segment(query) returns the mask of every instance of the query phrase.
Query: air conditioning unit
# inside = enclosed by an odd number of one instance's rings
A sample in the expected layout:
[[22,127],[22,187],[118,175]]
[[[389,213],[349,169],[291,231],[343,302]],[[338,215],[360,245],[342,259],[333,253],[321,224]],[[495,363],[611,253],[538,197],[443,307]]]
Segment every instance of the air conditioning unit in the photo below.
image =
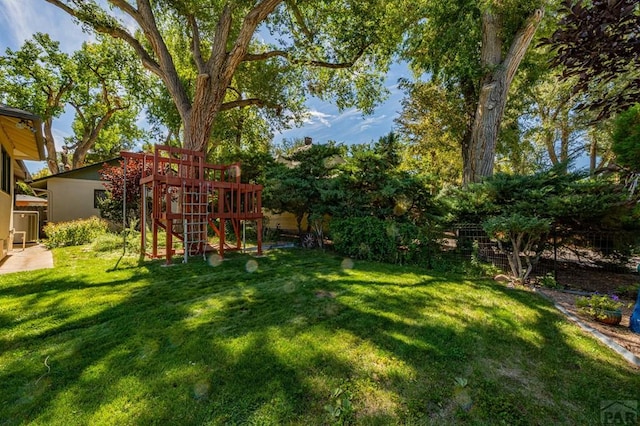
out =
[[23,243],[23,237],[26,242],[33,242],[39,240],[39,212],[35,211],[14,211],[13,214],[14,243]]

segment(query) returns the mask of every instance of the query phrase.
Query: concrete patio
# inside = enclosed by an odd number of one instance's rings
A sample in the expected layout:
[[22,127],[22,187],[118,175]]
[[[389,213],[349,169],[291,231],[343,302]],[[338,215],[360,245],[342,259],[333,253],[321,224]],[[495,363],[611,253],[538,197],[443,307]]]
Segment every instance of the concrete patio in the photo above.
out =
[[7,257],[0,262],[0,275],[4,274],[42,269],[53,268],[53,259],[51,251],[46,249],[42,244],[28,244],[23,250],[22,244],[15,244]]

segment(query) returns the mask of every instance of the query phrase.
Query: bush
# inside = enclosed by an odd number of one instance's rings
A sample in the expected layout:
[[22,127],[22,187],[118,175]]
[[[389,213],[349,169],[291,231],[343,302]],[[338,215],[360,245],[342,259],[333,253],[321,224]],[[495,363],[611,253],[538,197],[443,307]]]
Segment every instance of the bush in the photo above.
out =
[[84,219],[66,222],[53,223],[49,223],[44,227],[44,231],[48,238],[44,243],[47,248],[53,248],[67,246],[80,245],[88,243],[92,241],[97,237],[107,232],[107,221],[94,217],[88,219]]
[[395,263],[417,263],[428,260],[426,251],[428,246],[425,236],[416,225],[409,223],[400,223],[393,221],[387,221],[372,217],[353,217],[345,219],[332,219],[330,226],[331,235],[336,251],[343,255],[358,259]]
[[[551,220],[525,216],[515,213],[508,215],[503,215],[490,218],[483,222],[483,228],[488,235],[496,240],[501,252],[507,256],[512,273],[514,277],[524,284],[545,247],[545,238],[550,229]],[[521,263],[523,258],[526,264]]]

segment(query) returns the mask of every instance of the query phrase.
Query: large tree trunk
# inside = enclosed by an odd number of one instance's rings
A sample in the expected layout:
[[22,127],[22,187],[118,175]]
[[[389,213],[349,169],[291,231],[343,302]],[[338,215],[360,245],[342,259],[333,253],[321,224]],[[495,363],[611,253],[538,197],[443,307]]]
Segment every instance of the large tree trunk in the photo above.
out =
[[213,125],[222,105],[227,88],[230,82],[212,81],[218,79],[213,79],[207,74],[200,74],[197,79],[196,88],[193,105],[183,117],[184,126],[184,137],[183,148],[197,151],[206,151]]
[[488,10],[482,14],[482,27],[483,37],[481,49],[481,65],[487,72],[481,81],[479,97],[470,140],[465,158],[463,180],[464,184],[480,181],[484,178],[493,174],[497,138],[505,107],[510,86],[514,76],[525,54],[543,15],[543,10],[536,10],[521,29],[517,32],[506,56],[502,60],[502,24],[498,16]]
[[[89,150],[94,147],[99,135],[102,130],[117,111],[125,108],[120,106],[113,108],[109,108],[107,112],[96,121],[96,117],[91,117],[85,118],[80,107],[78,105],[72,104],[76,110],[79,117],[81,118],[84,129],[82,139],[82,140],[75,144],[72,160],[71,168],[74,169],[82,167],[85,165],[85,160]],[[104,102],[109,106],[109,101],[107,97]]]
[[193,102],[189,103],[184,91],[175,75],[175,68],[168,52],[163,50],[164,61],[160,60],[160,68],[164,71],[161,75],[165,82],[175,102],[184,124],[184,138],[183,147],[187,149],[206,152],[212,128],[216,117],[221,110],[225,99],[226,92],[239,65],[244,60],[256,27],[284,0],[263,0],[257,4],[251,12],[245,16],[242,26],[234,42],[231,50],[227,52],[227,45],[229,40],[232,21],[231,7],[228,2],[217,24],[209,59],[205,62],[202,54],[199,36],[195,30],[192,49],[197,68],[200,73],[197,78]]
[[597,140],[596,138],[593,134],[591,137],[591,143],[589,148],[590,164],[589,169],[590,175],[594,176],[596,169],[597,155],[598,149]]
[[72,169],[76,169],[84,166],[85,162],[86,156],[89,150],[89,147],[84,145],[79,147],[74,151],[72,158],[72,166],[71,164]]
[[52,118],[47,118],[44,122],[44,130],[45,142],[47,154],[47,163],[49,170],[52,175],[56,174],[60,172],[57,157],[57,151],[55,145],[55,141],[52,130]]
[[560,129],[560,161],[564,164],[563,169],[564,172],[568,172],[567,171],[569,156],[569,148],[571,132],[571,126],[569,114],[569,109],[561,112]]

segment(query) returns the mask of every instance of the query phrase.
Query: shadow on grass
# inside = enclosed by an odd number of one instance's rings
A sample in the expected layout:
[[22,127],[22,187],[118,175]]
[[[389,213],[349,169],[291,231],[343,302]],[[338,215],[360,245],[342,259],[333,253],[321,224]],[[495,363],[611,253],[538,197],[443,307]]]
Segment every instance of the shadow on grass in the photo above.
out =
[[[377,423],[408,422],[588,423],[599,419],[599,400],[631,399],[640,384],[639,373],[573,330],[546,300],[524,291],[508,289],[494,282],[454,280],[408,268],[360,262],[353,271],[340,268],[341,259],[321,252],[279,251],[257,260],[259,267],[254,273],[246,272],[250,256],[234,255],[215,269],[201,262],[165,268],[158,262],[145,262],[141,267],[118,270],[96,279],[79,275],[0,288],[0,299],[29,297],[21,308],[41,310],[35,317],[1,314],[3,363],[0,380],[11,392],[2,394],[0,416],[10,424],[34,421],[63,424],[86,423],[278,423],[319,424],[338,420]],[[338,402],[332,396],[336,389],[346,392],[355,410],[333,418],[324,407]],[[471,405],[460,404],[454,378],[464,378]],[[86,310],[70,306],[65,294],[75,292],[86,299]],[[115,290],[124,292],[118,301],[99,302],[99,298]],[[43,325],[37,318],[49,318],[52,324]],[[605,389],[601,383],[616,383]]]

